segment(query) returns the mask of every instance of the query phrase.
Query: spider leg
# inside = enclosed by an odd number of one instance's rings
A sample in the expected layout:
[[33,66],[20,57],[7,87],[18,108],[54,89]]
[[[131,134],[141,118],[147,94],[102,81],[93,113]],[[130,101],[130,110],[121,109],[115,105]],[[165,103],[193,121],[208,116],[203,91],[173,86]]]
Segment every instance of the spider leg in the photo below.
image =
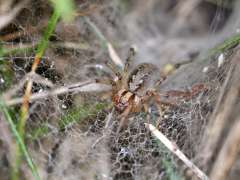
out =
[[149,106],[147,103],[144,103],[143,105],[145,113],[147,114],[147,123],[150,124],[150,119]]
[[174,102],[170,102],[162,101],[159,94],[154,90],[149,90],[147,93],[149,97],[153,97],[155,103],[158,109],[159,115],[157,122],[157,126],[158,128],[161,122],[162,117],[164,113],[165,108],[163,108],[163,106],[172,107],[176,106]]
[[110,79],[95,79],[96,83],[99,83],[108,85],[115,86],[116,84],[116,82],[114,80]]
[[171,102],[166,101],[162,101],[160,95],[154,90],[151,90],[147,91],[148,96],[149,96],[153,97],[156,103],[166,106],[172,107],[176,106],[176,102],[174,101],[175,102],[171,101]]
[[164,94],[164,96],[169,97],[181,97],[187,100],[191,99],[192,97],[196,95],[202,91],[206,90],[206,86],[205,88],[204,84],[197,84],[193,86],[192,86],[191,90],[186,91],[172,90],[166,92],[166,94]]
[[119,134],[119,133],[122,129],[125,125],[126,127],[127,121],[128,123],[128,118],[127,117],[131,111],[132,107],[132,104],[130,104],[119,117],[120,118],[120,122],[117,130],[117,134]]
[[156,103],[158,102],[155,103],[158,109],[159,115],[156,125],[157,128],[159,128],[161,123],[164,112],[164,110],[161,103]]
[[173,73],[182,66],[188,64],[192,63],[193,59],[189,59],[191,60],[187,60],[179,63],[173,64],[166,64],[163,69],[163,70],[160,71],[161,77],[165,79],[170,75]]
[[133,58],[135,54],[135,50],[132,46],[129,51],[128,56],[125,63],[124,68],[124,74],[128,74],[129,67],[131,64]]
[[116,77],[118,77],[118,79],[122,79],[122,75],[120,71],[119,71],[117,66],[108,61],[107,63],[106,61],[106,66],[113,72]]

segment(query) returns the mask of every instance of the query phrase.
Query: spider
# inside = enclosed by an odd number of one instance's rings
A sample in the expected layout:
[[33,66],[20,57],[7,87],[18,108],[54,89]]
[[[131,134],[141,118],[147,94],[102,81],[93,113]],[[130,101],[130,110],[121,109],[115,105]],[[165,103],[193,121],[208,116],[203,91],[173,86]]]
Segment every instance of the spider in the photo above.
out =
[[[114,106],[116,110],[120,115],[119,118],[121,119],[118,131],[127,124],[127,116],[131,113],[141,112],[143,109],[148,115],[149,104],[153,101],[158,108],[161,117],[163,106],[174,106],[175,104],[170,102],[162,101],[158,92],[157,91],[157,87],[166,79],[167,75],[160,72],[160,71],[156,65],[149,63],[142,63],[137,66],[131,71],[129,70],[130,68],[132,59],[135,53],[135,49],[130,48],[129,54],[124,66],[121,70],[115,65],[109,62],[108,61],[107,65],[115,76],[113,79],[107,79],[97,80],[98,83],[101,83],[111,85],[112,88],[110,94]],[[187,99],[192,97],[199,93],[204,88],[204,84],[196,84],[188,91],[181,91],[173,90],[165,92],[165,97],[175,96],[179,96]]]

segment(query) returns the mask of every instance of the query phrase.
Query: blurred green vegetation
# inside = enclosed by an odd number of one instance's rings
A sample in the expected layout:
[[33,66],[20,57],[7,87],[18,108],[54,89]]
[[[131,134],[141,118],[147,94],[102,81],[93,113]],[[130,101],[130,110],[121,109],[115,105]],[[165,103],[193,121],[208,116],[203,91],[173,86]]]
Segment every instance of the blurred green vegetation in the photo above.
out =
[[177,170],[177,165],[173,158],[172,158],[173,156],[169,149],[167,149],[163,143],[159,140],[155,138],[156,139],[152,139],[152,143],[159,149],[159,151],[162,155],[161,162],[162,166],[164,169],[165,174],[165,178],[168,180],[179,180],[183,179],[183,178],[179,172]]
[[13,70],[12,70],[10,62],[6,60],[0,60],[0,94],[5,90],[9,88],[11,86],[14,74]]
[[[40,178],[37,171],[36,167],[33,162],[31,157],[27,150],[27,148],[24,142],[24,141],[20,135],[18,131],[14,122],[14,118],[13,120],[10,113],[10,109],[9,111],[8,108],[0,98],[0,109],[2,113],[3,113],[6,120],[9,124],[10,128],[11,129],[13,134],[20,149],[23,157],[25,157],[25,158],[30,169],[35,180],[40,180]],[[18,174],[17,164],[11,164],[13,169],[11,176],[12,179],[18,179],[19,177],[20,176],[16,177],[16,174]]]
[[27,133],[27,138],[28,138],[32,141],[38,140],[42,138],[50,132],[49,128],[48,128],[47,124],[43,124],[45,123],[42,124],[35,128],[30,129]]
[[[58,125],[59,131],[63,130],[70,126],[75,125],[78,123],[86,122],[84,120],[90,119],[96,117],[97,113],[98,113],[107,108],[108,108],[109,105],[105,103],[101,103],[97,102],[94,104],[83,104],[76,106],[78,107],[73,107],[67,110],[65,114],[60,118]],[[48,135],[49,132],[50,134],[50,130],[47,124],[45,122],[37,127],[34,127],[28,130],[27,134],[27,138],[32,141],[38,140]]]
[[[13,133],[18,146],[16,148],[15,156],[16,161],[11,163],[13,167],[11,174],[11,179],[17,180],[21,178],[19,171],[20,166],[22,157],[26,157],[25,158],[31,170],[32,174],[35,179],[40,179],[38,175],[37,170],[34,165],[32,161],[30,156],[27,151],[27,148],[24,142],[25,136],[25,124],[27,116],[21,116],[20,120],[16,120],[11,117],[10,112],[1,100],[1,110],[4,114],[5,118],[8,122],[11,129]],[[55,27],[60,17],[66,22],[73,20],[74,14],[74,4],[72,0],[49,0],[53,6],[53,13],[51,17],[48,22],[48,25],[43,36],[42,37],[39,42],[36,49],[36,57],[41,58],[48,46],[48,42],[50,37],[54,32]],[[9,88],[12,83],[13,76],[13,72],[11,68],[11,64],[6,60],[8,56],[13,56],[18,53],[25,53],[34,50],[35,48],[34,46],[21,48],[21,46],[14,48],[3,48],[2,44],[5,42],[1,42],[0,49],[0,90],[2,93],[5,89]],[[42,125],[34,131],[30,133],[32,139],[35,139],[41,137],[49,131],[45,125]],[[16,121],[20,128],[21,129],[17,130],[16,125]],[[15,113],[18,114],[18,112]]]
[[222,43],[218,44],[217,46],[212,49],[209,50],[209,54],[212,55],[213,55],[217,54],[222,53],[231,49],[237,46],[240,42],[240,35],[239,33],[237,34],[232,36],[228,38]]
[[69,110],[68,111],[60,120],[59,123],[59,127],[61,130],[64,129],[70,125],[72,125],[75,123],[79,123],[83,121],[84,119],[88,118],[95,117],[97,113],[108,107],[108,104],[104,103],[101,103],[97,102],[94,104],[83,104],[73,108]]

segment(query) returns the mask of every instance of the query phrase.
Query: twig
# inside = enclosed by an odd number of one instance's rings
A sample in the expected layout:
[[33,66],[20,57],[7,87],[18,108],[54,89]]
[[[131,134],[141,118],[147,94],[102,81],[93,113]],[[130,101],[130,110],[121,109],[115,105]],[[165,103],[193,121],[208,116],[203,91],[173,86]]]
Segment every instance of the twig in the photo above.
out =
[[154,126],[151,124],[145,123],[145,125],[160,141],[173,153],[180,159],[184,162],[186,166],[190,168],[200,179],[204,180],[208,180],[208,179],[207,175],[203,172],[187,158],[183,152],[178,148],[176,144],[173,143],[163,134]]
[[55,43],[50,43],[50,46],[63,48],[67,49],[80,50],[90,50],[90,45],[86,43],[82,43],[78,42],[79,43],[73,42],[57,42]]
[[[34,50],[35,47],[36,49],[37,44],[31,43],[26,43],[24,44],[20,43],[22,44],[7,45],[3,45],[2,48],[2,57],[0,58],[7,57],[8,55],[24,53],[25,54],[26,52],[30,52]],[[85,43],[66,42],[50,42],[50,47],[57,48],[61,48],[77,50],[90,50],[90,48],[89,44]],[[30,58],[29,56],[28,58]]]
[[4,14],[0,15],[0,30],[9,24],[15,17],[20,11],[28,2],[30,0],[25,0],[19,3],[10,11]]
[[22,54],[20,53],[25,54],[28,52],[29,52],[33,51],[36,45],[37,44],[32,43],[26,44],[19,43],[21,44],[13,45],[14,44],[10,45],[3,45],[2,48],[2,54],[1,54],[2,56],[0,57],[5,59],[7,56],[11,55],[15,54],[13,55]]
[[23,87],[26,82],[26,81],[30,80],[36,83],[38,83],[51,87],[53,87],[53,83],[47,79],[42,77],[42,76],[39,75],[34,72],[29,72],[31,73],[26,74],[20,82],[12,87],[11,88],[11,89],[6,92],[2,95],[5,101],[9,100],[13,95],[17,93],[17,91],[19,91],[22,87],[23,89]]
[[27,27],[23,30],[18,31],[10,33],[11,34],[5,34],[7,35],[0,36],[0,40],[3,41],[8,41],[13,40],[17,38],[23,37],[24,36],[29,35],[41,30],[46,27],[47,23],[48,22],[42,22],[40,23],[36,26]]
[[[81,92],[93,92],[91,91],[97,92],[101,92],[110,90],[111,87],[110,86],[98,83],[94,83],[93,81],[84,81],[86,82],[82,82],[66,86],[56,88],[52,90],[33,94],[29,97],[29,101],[32,102],[41,99],[43,99],[50,96],[54,96],[58,95],[72,92],[76,93]],[[6,105],[10,106],[20,104],[23,102],[23,97],[19,97],[21,98],[9,99],[5,99],[5,101]]]
[[122,68],[124,67],[124,65],[121,59],[118,55],[117,53],[110,42],[107,42],[108,52],[110,57],[114,63]]

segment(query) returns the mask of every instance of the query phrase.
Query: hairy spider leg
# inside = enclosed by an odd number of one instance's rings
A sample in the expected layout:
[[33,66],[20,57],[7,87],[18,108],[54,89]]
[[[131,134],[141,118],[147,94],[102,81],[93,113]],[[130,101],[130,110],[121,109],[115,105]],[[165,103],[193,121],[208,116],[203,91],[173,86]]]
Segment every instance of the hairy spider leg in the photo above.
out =
[[194,84],[196,85],[192,86],[191,90],[183,91],[177,90],[173,90],[167,91],[164,95],[164,96],[169,97],[180,97],[186,99],[184,100],[189,100],[194,96],[198,94],[203,91],[207,90],[207,89],[204,84]]
[[127,121],[128,123],[128,118],[127,118],[132,109],[133,106],[134,105],[130,104],[129,105],[119,117],[120,118],[120,122],[117,130],[117,134],[119,134],[119,133],[122,129],[125,125],[126,127]]
[[108,61],[109,62],[106,62],[107,67],[111,70],[118,79],[122,79],[122,75],[120,71],[119,71],[117,66],[112,63]]
[[128,89],[128,83],[129,69],[132,63],[134,55],[135,55],[135,51],[134,48],[131,47],[129,50],[128,55],[125,62],[123,72],[122,74],[123,78],[122,82],[124,82],[123,87],[126,89]]
[[98,79],[98,78],[94,80],[96,81],[94,82],[108,85],[115,86],[116,84],[116,82],[111,79],[105,79],[107,78],[103,79]]
[[147,120],[147,123],[150,124],[150,120],[151,116],[150,117],[149,107],[148,103],[144,103],[143,105],[145,113],[147,114],[147,118],[146,116]]
[[122,81],[123,83],[122,78],[123,80],[122,76],[122,72],[120,72],[117,66],[108,61],[106,64],[110,70],[114,73],[115,76],[113,80],[114,82],[113,89],[113,93],[117,93],[117,90],[122,88]]
[[147,90],[146,96],[147,94],[145,101],[149,101],[151,97],[153,99],[153,103],[155,104],[157,108],[159,113],[159,117],[158,118],[156,127],[159,127],[161,121],[162,115],[163,117],[164,111],[163,106],[171,107],[175,106],[175,104],[171,102],[162,101],[159,94],[155,91],[157,90],[149,90],[148,92]]
[[120,123],[118,129],[118,133],[121,131],[122,127],[126,126],[127,122],[128,122],[128,118],[127,118],[130,112],[140,112],[143,106],[141,98],[132,93],[130,94],[132,94],[129,99],[129,101],[128,99],[129,104],[128,106],[118,118],[120,119]]
[[128,74],[129,68],[133,59],[134,55],[135,55],[135,51],[134,48],[131,47],[129,50],[128,54],[124,67],[124,73],[127,74]]
[[108,85],[109,85],[113,88],[109,91],[103,92],[101,98],[103,100],[105,100],[112,96],[112,91],[116,91],[116,87],[117,85],[115,81],[111,79],[106,79],[107,78],[103,79],[95,79],[95,82],[98,83]]
[[[202,91],[206,90],[206,87],[202,84],[196,84],[190,89],[192,90],[186,91],[179,91],[175,90],[167,91],[167,97],[180,97],[185,99],[188,100]],[[159,119],[157,123],[157,126],[158,128],[161,122],[161,118],[163,115],[164,110],[163,109],[163,105],[165,106],[172,107],[176,106],[177,102],[176,101],[172,102],[170,102],[162,101],[159,94],[155,91],[150,91],[147,93],[151,95],[149,96],[153,96],[157,105],[159,113]]]

